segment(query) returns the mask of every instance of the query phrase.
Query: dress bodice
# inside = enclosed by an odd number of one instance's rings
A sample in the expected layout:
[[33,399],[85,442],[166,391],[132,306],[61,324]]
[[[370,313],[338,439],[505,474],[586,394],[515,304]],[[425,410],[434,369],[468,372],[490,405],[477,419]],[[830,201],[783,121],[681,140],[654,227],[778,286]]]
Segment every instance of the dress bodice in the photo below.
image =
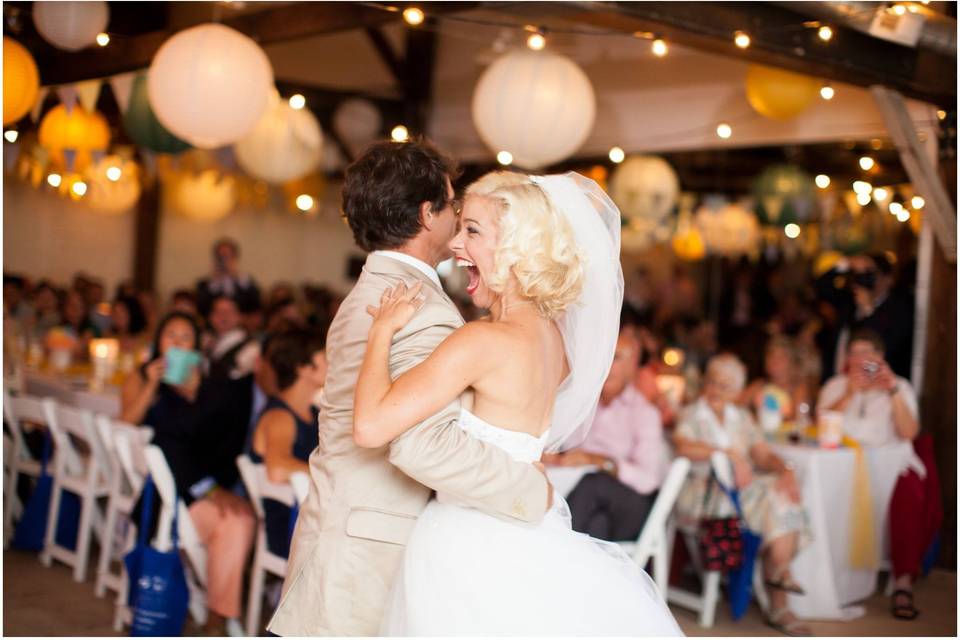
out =
[[538,438],[530,434],[494,426],[486,422],[465,409],[461,409],[458,422],[461,428],[478,439],[501,448],[517,461],[524,462],[532,462],[539,461],[542,455],[545,443],[549,432],[545,432]]

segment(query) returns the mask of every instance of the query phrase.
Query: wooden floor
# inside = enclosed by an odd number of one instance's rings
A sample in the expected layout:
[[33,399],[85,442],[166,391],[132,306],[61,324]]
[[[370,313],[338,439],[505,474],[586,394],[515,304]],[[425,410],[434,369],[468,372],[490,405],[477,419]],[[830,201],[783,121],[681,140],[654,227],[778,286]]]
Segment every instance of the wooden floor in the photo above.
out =
[[[113,597],[99,599],[94,596],[92,575],[84,584],[73,583],[70,570],[58,563],[48,569],[40,564],[35,554],[17,551],[3,552],[3,636],[112,636],[113,602]],[[917,621],[905,622],[893,619],[888,612],[888,600],[878,593],[866,602],[867,615],[853,622],[809,623],[814,633],[820,636],[957,636],[957,593],[955,572],[935,571],[916,586],[917,607],[923,611]],[[741,621],[733,623],[723,602],[718,608],[716,625],[710,629],[702,629],[696,625],[694,614],[674,609],[684,632],[691,636],[763,636],[775,633],[763,624],[756,606]]]

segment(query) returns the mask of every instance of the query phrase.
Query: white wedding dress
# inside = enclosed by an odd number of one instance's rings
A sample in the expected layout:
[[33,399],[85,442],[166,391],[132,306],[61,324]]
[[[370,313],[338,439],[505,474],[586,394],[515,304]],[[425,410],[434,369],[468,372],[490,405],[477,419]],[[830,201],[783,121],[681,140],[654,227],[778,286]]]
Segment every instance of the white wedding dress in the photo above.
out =
[[[650,577],[615,544],[597,540],[571,529],[569,511],[560,497],[538,526],[507,522],[469,508],[431,501],[417,521],[396,579],[381,630],[382,635],[405,636],[467,635],[474,636],[676,636],[683,635]],[[495,427],[463,409],[458,423],[473,436],[502,448],[518,461],[529,462],[540,460],[547,434],[539,439],[527,434]]]

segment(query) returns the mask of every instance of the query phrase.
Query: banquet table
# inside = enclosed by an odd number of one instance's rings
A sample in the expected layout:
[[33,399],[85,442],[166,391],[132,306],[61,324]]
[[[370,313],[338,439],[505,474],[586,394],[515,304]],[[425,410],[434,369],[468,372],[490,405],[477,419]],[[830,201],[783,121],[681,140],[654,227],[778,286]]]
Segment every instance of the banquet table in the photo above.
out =
[[[810,545],[799,552],[791,566],[792,577],[805,589],[805,596],[789,594],[789,605],[799,618],[822,620],[852,620],[865,614],[865,608],[854,604],[867,598],[876,590],[879,567],[871,569],[855,569],[850,562],[851,507],[857,451],[850,448],[826,449],[803,445],[775,444],[773,448],[777,454],[794,465],[806,509],[809,515],[813,539]],[[881,558],[887,557],[889,504],[898,477],[908,467],[912,454],[912,443],[905,441],[887,446],[863,449],[869,476],[873,531]]]
[[83,376],[72,377],[37,371],[26,371],[23,380],[25,392],[31,395],[43,397],[51,397],[64,404],[102,414],[115,418],[120,415],[120,392],[118,387],[114,385],[107,385],[100,391],[91,391],[87,378]]

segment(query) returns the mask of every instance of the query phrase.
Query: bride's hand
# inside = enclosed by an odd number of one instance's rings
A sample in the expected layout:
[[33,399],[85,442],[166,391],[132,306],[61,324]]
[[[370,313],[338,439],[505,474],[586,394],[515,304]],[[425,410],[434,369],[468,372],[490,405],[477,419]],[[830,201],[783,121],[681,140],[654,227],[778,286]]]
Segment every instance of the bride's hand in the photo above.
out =
[[395,287],[386,289],[383,294],[379,307],[367,306],[367,312],[374,318],[371,332],[379,328],[394,334],[404,327],[413,317],[418,309],[422,307],[425,301],[425,297],[421,295],[422,282],[418,282],[408,289],[402,282]]

